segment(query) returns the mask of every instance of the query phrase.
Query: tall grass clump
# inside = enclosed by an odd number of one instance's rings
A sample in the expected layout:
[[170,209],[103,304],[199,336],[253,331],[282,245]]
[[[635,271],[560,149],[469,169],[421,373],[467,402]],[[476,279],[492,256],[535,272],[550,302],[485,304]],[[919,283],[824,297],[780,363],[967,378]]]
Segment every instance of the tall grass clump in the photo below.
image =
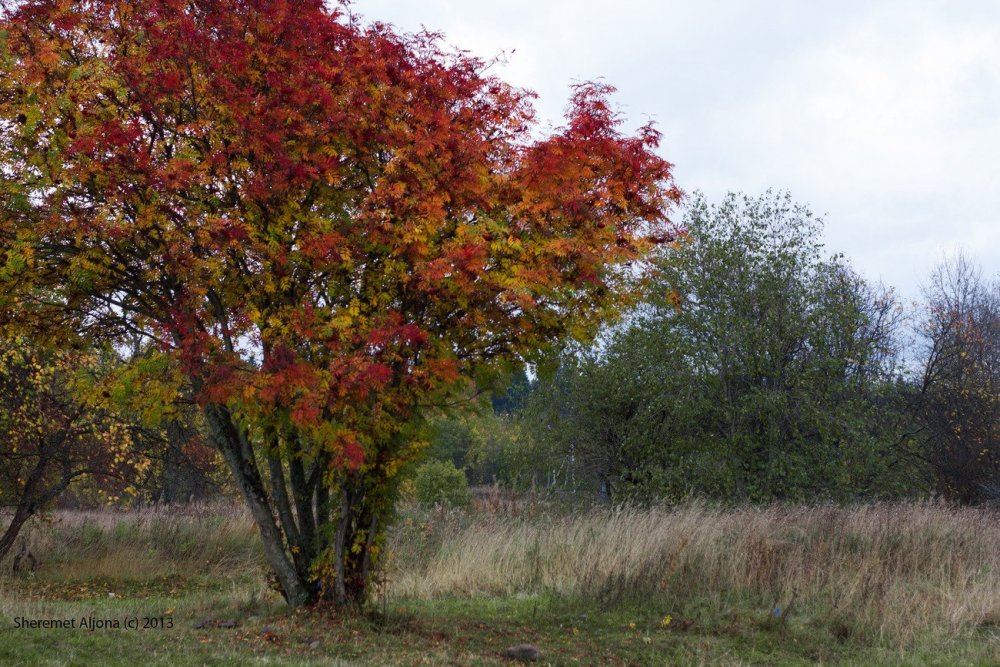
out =
[[44,524],[32,527],[25,536],[47,577],[64,579],[106,577],[121,579],[138,579],[178,575],[203,574],[260,570],[263,564],[258,534],[249,513],[240,505],[224,501],[186,505],[150,506],[139,509],[59,510]]
[[904,644],[918,635],[951,634],[1000,623],[1000,512],[986,508],[962,508],[931,502],[854,506],[716,508],[699,502],[672,509],[597,509],[578,515],[539,514],[533,517],[481,513],[461,520],[454,512],[399,525],[392,544],[397,557],[389,574],[392,595],[407,598],[547,593],[604,604],[655,599],[672,609],[687,607],[785,609],[785,613],[797,611],[839,636],[863,635],[867,639]]

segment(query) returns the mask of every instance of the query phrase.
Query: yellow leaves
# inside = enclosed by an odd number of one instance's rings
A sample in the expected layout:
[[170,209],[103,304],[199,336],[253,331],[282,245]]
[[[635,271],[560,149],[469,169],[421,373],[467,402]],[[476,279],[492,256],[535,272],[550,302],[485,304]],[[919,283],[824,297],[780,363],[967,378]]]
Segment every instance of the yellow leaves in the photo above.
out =
[[385,466],[385,475],[386,479],[394,479],[404,467],[409,463],[417,459],[422,452],[429,446],[430,442],[428,440],[420,439],[418,440],[411,440],[399,451],[398,455],[390,459]]
[[157,427],[173,413],[175,401],[181,390],[184,380],[182,373],[174,361],[165,353],[150,351],[111,373],[101,377],[100,381],[88,387],[84,384],[77,385],[79,394],[94,406],[104,405],[113,409],[125,409],[135,412],[146,426]]
[[6,253],[6,262],[0,268],[0,280],[7,280],[17,275],[31,270],[34,266],[35,251],[33,245],[27,242],[19,241],[14,243]]
[[[97,377],[102,371],[102,359],[95,353],[70,349],[57,351],[15,339],[0,347],[0,377],[5,411],[0,417],[6,422],[0,456],[15,454],[20,461],[32,461],[31,465],[45,465],[53,469],[64,464],[135,477],[142,476],[152,465],[151,461],[137,452],[133,438],[133,425],[124,423],[119,415],[114,415],[101,403],[104,391]],[[130,484],[123,491],[131,495],[138,491]],[[79,342],[63,340],[67,347]],[[59,447],[48,447],[54,443]]]
[[361,314],[361,303],[359,299],[355,298],[351,300],[348,306],[337,311],[335,315],[331,318],[330,323],[333,327],[341,330],[354,328],[358,324]]

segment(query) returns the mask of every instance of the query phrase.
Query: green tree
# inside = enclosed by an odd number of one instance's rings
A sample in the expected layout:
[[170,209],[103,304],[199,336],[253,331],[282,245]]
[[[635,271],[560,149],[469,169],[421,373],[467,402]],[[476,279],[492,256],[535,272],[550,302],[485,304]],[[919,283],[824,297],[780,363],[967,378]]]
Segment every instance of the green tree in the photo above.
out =
[[609,335],[605,346],[565,360],[549,402],[547,431],[610,498],[647,495],[678,497],[693,494],[732,499],[844,497],[893,494],[904,482],[910,463],[898,446],[905,416],[890,406],[898,379],[896,340],[903,315],[890,290],[868,285],[838,256],[824,257],[820,242],[821,222],[786,195],[768,194],[757,199],[733,194],[712,206],[700,195],[693,196],[683,219],[689,236],[661,256],[648,303],[634,314],[630,323]]

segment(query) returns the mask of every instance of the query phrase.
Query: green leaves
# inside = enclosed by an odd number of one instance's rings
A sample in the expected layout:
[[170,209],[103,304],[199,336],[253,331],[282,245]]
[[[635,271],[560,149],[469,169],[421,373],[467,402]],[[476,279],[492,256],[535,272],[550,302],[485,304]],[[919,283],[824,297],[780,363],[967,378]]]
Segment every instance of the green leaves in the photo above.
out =
[[893,469],[900,423],[887,413],[883,397],[897,381],[895,345],[900,319],[892,293],[867,284],[839,259],[822,256],[819,221],[785,195],[769,194],[756,198],[731,194],[715,205],[696,194],[690,202],[683,222],[689,237],[660,255],[648,303],[609,337],[606,346],[580,359],[566,360],[553,408],[552,432],[591,475],[622,496],[683,498],[691,494],[729,499],[758,500],[891,494],[906,471]]

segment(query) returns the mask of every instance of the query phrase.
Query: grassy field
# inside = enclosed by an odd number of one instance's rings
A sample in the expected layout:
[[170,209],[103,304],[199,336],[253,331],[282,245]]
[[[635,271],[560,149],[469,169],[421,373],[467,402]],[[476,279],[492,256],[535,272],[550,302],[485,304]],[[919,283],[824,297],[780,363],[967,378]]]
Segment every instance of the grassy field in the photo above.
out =
[[[961,509],[935,504],[719,509],[693,504],[672,509],[569,512],[532,505],[465,512],[404,508],[391,538],[391,546],[374,608],[364,617],[341,617],[328,610],[289,612],[269,586],[251,520],[241,509],[224,504],[126,512],[59,512],[51,522],[33,528],[28,540],[41,565],[35,573],[0,572],[0,665],[508,665],[503,650],[526,641],[541,650],[540,665],[876,664],[925,665],[1000,664],[1000,512],[983,509]],[[77,628],[24,628],[20,619],[73,619]],[[123,627],[80,628],[80,619],[92,619]]]

